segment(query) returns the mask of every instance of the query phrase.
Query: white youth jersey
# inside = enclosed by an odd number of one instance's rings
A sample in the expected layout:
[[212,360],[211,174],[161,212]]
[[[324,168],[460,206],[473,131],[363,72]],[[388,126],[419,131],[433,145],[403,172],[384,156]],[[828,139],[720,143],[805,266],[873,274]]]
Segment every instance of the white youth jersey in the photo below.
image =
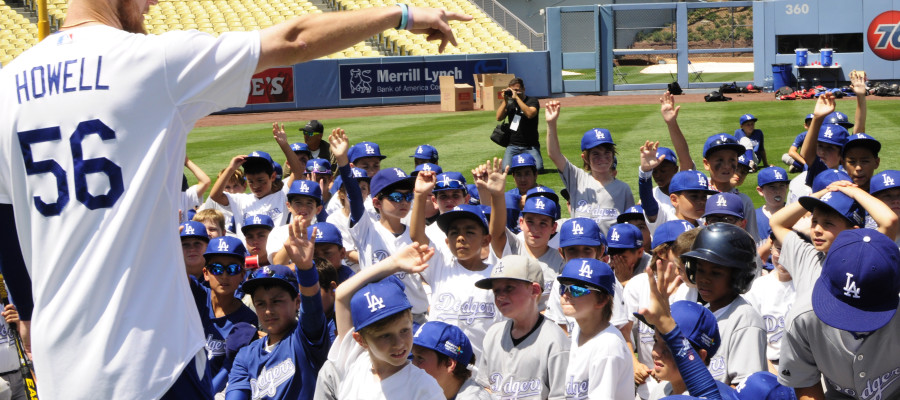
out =
[[90,26],[53,34],[9,64],[0,75],[0,203],[12,203],[23,255],[33,283],[32,346],[41,399],[93,398],[97,399],[160,398],[204,345],[203,332],[184,273],[184,263],[176,226],[187,134],[199,118],[218,110],[246,105],[250,80],[259,60],[260,40],[258,32],[227,33],[217,38],[197,31],[171,32],[159,36],[134,34],[105,26]]
[[608,325],[605,329],[589,339],[583,345],[579,346],[581,332],[576,325],[571,337],[571,341],[565,386],[565,395],[567,399],[631,399],[635,397],[634,377],[632,356],[620,331],[614,325]]
[[190,187],[185,191],[180,193],[181,206],[178,208],[181,212],[181,218],[179,223],[184,223],[190,221],[188,210],[195,210],[201,203],[201,199],[199,198],[198,187],[199,186],[195,185]]
[[626,209],[635,205],[633,194],[629,185],[623,181],[615,180],[604,186],[589,173],[567,161],[565,169],[559,173],[562,180],[569,192],[571,197],[570,203],[573,209],[572,217],[585,217],[595,220],[604,234],[608,232],[610,226],[616,223],[617,216]]
[[782,282],[778,280],[777,271],[772,272],[755,280],[750,290],[743,296],[747,302],[751,304],[763,318],[767,338],[766,359],[775,361],[779,360],[781,345],[785,327],[786,317],[794,302],[796,292],[792,281]]

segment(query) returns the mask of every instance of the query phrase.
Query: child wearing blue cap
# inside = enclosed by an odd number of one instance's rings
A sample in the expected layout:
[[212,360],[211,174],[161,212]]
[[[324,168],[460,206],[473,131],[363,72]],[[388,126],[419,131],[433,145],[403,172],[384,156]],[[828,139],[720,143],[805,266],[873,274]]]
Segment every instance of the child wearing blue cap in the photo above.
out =
[[624,223],[620,223],[611,226],[607,236],[609,263],[613,268],[617,279],[623,286],[627,286],[628,282],[637,274],[645,268],[651,257],[644,252],[643,240],[643,236],[639,228],[633,225]]
[[[835,109],[834,95],[830,92],[822,94],[818,97],[813,114],[813,118],[801,148],[800,155],[807,163],[806,174],[802,179],[806,185],[811,187],[816,176],[824,170],[838,168],[841,162],[841,151],[848,138],[848,133],[845,128],[837,124],[823,123],[826,119]],[[796,198],[805,195],[811,192],[807,191],[797,193]]]
[[762,241],[758,244],[758,249],[761,259],[765,261],[764,268],[767,270],[772,270],[772,264],[770,260],[770,255],[772,242],[769,238],[771,230],[769,223],[770,216],[785,207],[786,202],[787,190],[789,182],[787,172],[781,167],[772,166],[760,170],[757,175],[757,192],[764,200],[764,204],[756,209],[756,215],[758,234]]
[[[541,298],[540,311],[546,310],[547,299],[551,296],[550,290],[553,282],[565,263],[562,256],[548,245],[550,238],[556,233],[557,225],[556,219],[559,214],[558,204],[546,196],[534,196],[526,199],[518,224],[522,231],[521,238],[506,228],[506,214],[501,212],[493,212],[490,222],[490,231],[491,245],[494,255],[501,257],[512,254],[528,256],[538,261],[544,273],[544,288]],[[492,209],[501,210],[506,208],[504,191],[505,185],[506,171],[501,170],[501,161],[495,158],[492,163],[489,159],[484,166],[486,180],[485,187],[490,192]]]
[[[771,217],[770,224],[773,234],[778,242],[782,243],[781,264],[785,266],[793,278],[797,293],[805,293],[812,285],[820,274],[823,255],[827,254],[838,234],[845,230],[863,227],[863,211],[868,212],[876,222],[878,231],[890,237],[896,237],[900,225],[897,214],[881,201],[847,181],[836,181],[827,187],[786,206]],[[801,237],[793,228],[808,211],[812,214],[808,240]]]
[[405,296],[403,284],[394,274],[418,274],[428,267],[428,262],[435,252],[426,245],[412,244],[402,247],[380,262],[362,270],[339,286],[336,292],[335,314],[338,336],[329,354],[329,359],[335,366],[333,383],[338,399],[383,399],[402,393],[405,398],[426,399],[445,399],[443,390],[433,377],[410,363],[408,357],[413,345],[413,329],[412,306]]
[[574,209],[573,216],[593,218],[597,222],[603,232],[607,231],[620,213],[635,204],[634,198],[630,187],[627,183],[616,179],[612,170],[616,153],[616,146],[609,131],[605,129],[595,128],[584,133],[581,143],[582,158],[584,169],[578,168],[562,154],[557,133],[557,120],[560,114],[560,105],[558,101],[549,101],[546,107],[547,135],[548,154],[558,168],[561,179],[569,192]]
[[274,227],[273,220],[267,215],[262,214],[258,215],[247,216],[241,227],[241,232],[244,239],[243,240],[248,250],[249,255],[257,257],[257,261],[259,266],[267,265],[271,263],[267,250],[267,240]]
[[[689,170],[679,172],[674,175],[669,186],[670,193],[669,198],[673,207],[670,209],[655,207],[656,200],[650,196],[642,197],[643,209],[652,238],[657,227],[668,221],[677,219],[686,220],[695,225],[699,224],[699,220],[704,214],[708,196],[718,193],[709,187],[708,178],[701,171]],[[655,215],[653,210],[657,210]]]
[[490,394],[471,377],[476,357],[473,353],[469,338],[456,326],[437,321],[429,321],[419,327],[413,338],[412,363],[434,377],[443,390],[444,396],[449,399],[491,400]]
[[187,276],[199,279],[202,278],[202,270],[205,265],[205,261],[203,253],[210,240],[205,227],[202,223],[194,221],[189,221],[184,223],[179,227],[180,231],[180,237]]
[[764,143],[764,135],[762,131],[756,128],[755,124],[759,120],[752,114],[744,114],[739,119],[740,127],[734,131],[734,136],[740,143],[745,137],[751,143],[753,153],[760,162],[760,165],[764,165],[767,166],[768,164]]
[[733,193],[722,193],[720,192],[708,198],[705,210],[703,217],[706,225],[710,225],[716,223],[726,223],[738,226],[744,230],[746,227],[746,220],[743,213],[743,203],[741,198]]
[[530,154],[526,153],[522,153],[513,156],[510,160],[503,160],[509,163],[509,167],[508,174],[514,177],[515,187],[506,192],[507,208],[507,227],[515,233],[520,232],[517,222],[528,191],[538,186],[537,180],[538,174],[537,166],[535,158]]
[[[321,185],[311,180],[300,179],[292,182],[287,193],[287,201],[285,206],[290,212],[291,220],[302,218],[308,224],[324,219],[323,204]],[[285,225],[274,227],[266,242],[266,248],[268,261],[273,264],[288,264],[289,260],[283,248],[283,243],[287,239],[289,227]]]
[[837,237],[824,261],[820,276],[816,279],[810,295],[798,300],[790,312],[795,317],[789,321],[781,353],[778,381],[793,388],[800,399],[844,398],[871,399],[894,399],[900,397],[900,385],[896,384],[900,346],[896,346],[900,324],[896,314],[899,304],[897,294],[900,290],[900,251],[890,238],[877,231],[863,228],[843,231]]
[[880,142],[870,135],[863,133],[856,133],[849,136],[841,151],[841,165],[845,171],[849,174],[855,184],[864,190],[868,191],[870,187],[870,180],[880,165],[879,153],[881,148]]
[[[439,216],[463,204],[468,204],[470,197],[465,177],[461,173],[453,171],[449,171],[438,174],[432,173],[424,176],[427,182],[422,188],[428,193],[421,193],[426,211],[422,216],[426,224],[425,233],[436,248],[448,259],[452,257],[446,243],[447,237],[445,232],[434,223]],[[427,208],[432,208],[437,212],[429,217]],[[417,190],[419,182],[417,175]],[[411,219],[417,217],[412,214]]]
[[644,265],[639,272],[643,270],[649,260],[652,248],[651,245],[651,234],[645,218],[643,209],[641,205],[636,205],[629,208],[617,217],[617,223],[627,223],[635,226],[639,228],[642,234],[645,254],[647,254],[645,257]]
[[376,143],[364,141],[353,145],[348,151],[348,158],[351,166],[360,168],[366,171],[369,177],[374,177],[381,169],[381,161],[387,157],[382,155],[380,151],[380,146]]
[[491,241],[488,223],[479,206],[461,204],[439,215],[433,226],[441,231],[440,247],[433,236],[427,235],[422,208],[435,182],[434,174],[423,172],[417,177],[416,190],[409,231],[412,240],[421,243],[427,243],[435,248],[436,255],[430,261],[431,266],[419,275],[431,287],[430,306],[427,317],[429,321],[440,321],[457,326],[471,339],[475,355],[481,357],[483,348],[483,340],[489,327],[504,318],[495,308],[493,294],[475,287],[475,282],[490,276],[491,267],[482,258],[483,249],[489,246]]
[[272,265],[259,268],[240,286],[243,292],[250,295],[261,324],[268,336],[254,341],[237,353],[230,373],[226,394],[226,399],[258,399],[262,398],[283,399],[311,398],[315,388],[316,377],[320,368],[325,361],[330,344],[327,333],[317,271],[313,264],[313,241],[308,238],[306,230],[299,219],[292,222],[289,237],[285,245],[294,268],[283,265]]
[[426,144],[417,146],[417,147],[413,155],[409,156],[414,158],[414,168],[422,164],[428,163],[436,165],[439,164],[439,157],[437,149],[431,145]]
[[575,319],[577,323],[571,335],[570,355],[566,373],[565,396],[573,398],[596,398],[629,399],[635,396],[632,368],[632,356],[621,333],[610,321],[613,308],[613,289],[615,282],[615,277],[609,265],[593,258],[577,258],[569,261],[557,279],[560,284],[559,294],[563,310],[566,315]]

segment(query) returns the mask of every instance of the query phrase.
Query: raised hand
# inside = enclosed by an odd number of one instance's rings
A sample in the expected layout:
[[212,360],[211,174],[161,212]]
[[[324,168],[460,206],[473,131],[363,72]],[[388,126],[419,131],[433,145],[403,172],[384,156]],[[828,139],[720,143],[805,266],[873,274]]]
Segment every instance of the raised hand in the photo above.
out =
[[560,105],[559,101],[550,101],[546,104],[545,109],[545,119],[547,123],[554,123],[557,121],[560,111]]
[[659,142],[645,141],[645,144],[640,147],[640,169],[644,172],[649,172],[656,168],[665,159],[665,155],[657,157],[656,154],[659,146]]
[[440,40],[439,52],[443,52],[446,47],[447,43],[457,46],[457,42],[455,37],[449,24],[450,20],[463,21],[469,21],[473,17],[469,15],[447,11],[442,9],[424,8],[409,6],[409,25],[408,30],[413,33],[425,35],[428,41]]
[[856,96],[866,96],[867,94],[866,83],[867,79],[865,71],[858,71],[854,70],[850,72],[851,87]]
[[414,193],[417,195],[422,195],[431,194],[436,184],[436,176],[435,171],[420,171],[417,175],[414,187]]
[[246,160],[247,156],[248,155],[238,155],[233,158],[229,166],[233,169],[236,169],[243,165]]
[[310,221],[304,217],[299,215],[294,217],[289,226],[289,236],[284,243],[284,248],[292,262],[298,270],[306,270],[313,267],[313,259],[317,229],[313,228],[310,237],[307,237],[307,228]]
[[486,188],[492,193],[501,193],[505,190],[506,178],[508,171],[508,167],[504,169],[502,166],[502,159],[494,157],[493,161],[489,160],[485,163],[484,167],[488,177],[486,184]]
[[411,274],[421,272],[428,267],[428,262],[434,254],[435,250],[427,245],[420,245],[417,241],[404,247],[389,258],[398,270],[404,272]]
[[[670,309],[669,298],[677,289],[681,279],[675,269],[673,263],[657,259],[655,279],[650,281],[650,303],[647,308],[640,310],[640,313],[648,322],[656,327],[658,332],[662,334],[668,333],[675,327],[675,323],[671,316]],[[648,266],[645,272],[651,277],[654,277],[653,269]]]
[[349,163],[348,157],[349,146],[349,140],[344,130],[340,128],[334,128],[332,131],[328,139],[331,151],[338,162],[340,167]]
[[817,100],[815,107],[814,112],[815,117],[820,118],[824,118],[835,111],[835,97],[833,93],[825,91],[827,92],[822,93]]
[[273,126],[273,136],[277,144],[287,144],[287,137],[286,133],[284,129],[284,125],[283,123],[279,126],[278,122],[274,122],[272,128]]
[[663,95],[660,99],[661,107],[660,111],[665,122],[669,123],[673,122],[677,120],[678,113],[680,109],[680,106],[675,106],[675,96],[667,91]]

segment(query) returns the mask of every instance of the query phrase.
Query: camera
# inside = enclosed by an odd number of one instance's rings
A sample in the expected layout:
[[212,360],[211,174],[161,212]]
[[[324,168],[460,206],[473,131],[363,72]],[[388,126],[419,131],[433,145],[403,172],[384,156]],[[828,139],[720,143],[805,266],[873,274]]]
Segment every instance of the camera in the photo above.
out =
[[513,96],[513,92],[511,89],[507,89],[503,91],[503,93],[504,97],[509,98]]

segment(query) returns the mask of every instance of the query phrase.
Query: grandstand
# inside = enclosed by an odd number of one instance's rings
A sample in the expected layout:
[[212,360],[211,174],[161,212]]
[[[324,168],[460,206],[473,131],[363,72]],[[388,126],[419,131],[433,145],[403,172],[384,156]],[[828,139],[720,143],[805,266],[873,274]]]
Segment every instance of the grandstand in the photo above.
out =
[[[292,16],[391,5],[397,0],[165,0],[160,0],[158,5],[151,8],[145,19],[146,30],[152,34],[160,34],[172,30],[195,29],[214,35],[229,31],[245,31],[263,28],[276,24]],[[439,7],[472,15],[475,19],[464,23],[453,21],[451,25],[459,40],[459,47],[448,46],[443,54],[469,54],[523,52],[531,50],[497,24],[470,0],[411,0],[408,4],[425,7]],[[438,54],[438,43],[428,42],[420,35],[415,35],[407,31],[390,30],[353,47],[324,58],[344,58],[377,57],[407,55],[420,56]],[[4,65],[37,42],[38,32],[36,23],[6,3],[14,0],[0,0],[0,62]],[[47,0],[52,32],[62,25],[67,7],[67,0]],[[24,10],[36,10],[34,0],[24,0]]]

